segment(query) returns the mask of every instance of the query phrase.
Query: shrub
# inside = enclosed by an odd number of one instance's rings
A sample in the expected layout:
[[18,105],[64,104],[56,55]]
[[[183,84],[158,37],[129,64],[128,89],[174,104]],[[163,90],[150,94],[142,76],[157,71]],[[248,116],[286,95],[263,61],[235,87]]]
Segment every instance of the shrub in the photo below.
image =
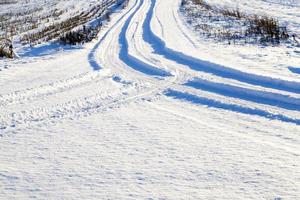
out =
[[93,39],[97,37],[98,32],[100,31],[101,25],[97,27],[92,27],[86,28],[84,25],[83,28],[76,31],[71,31],[66,33],[62,36],[59,39],[62,44],[67,45],[67,44],[72,45],[82,44],[88,42],[92,41]]
[[223,8],[225,9],[221,9],[220,11],[224,16],[228,16],[233,17],[240,19],[246,16],[242,13],[240,11],[238,8],[234,9],[229,9]]
[[13,58],[14,56],[12,41],[8,39],[4,38],[2,39],[0,39],[0,57]]
[[280,43],[281,40],[285,40],[289,38],[286,27],[283,27],[279,26],[279,22],[275,19],[271,17],[265,16],[260,17],[260,16],[255,15],[251,17],[248,18],[250,25],[248,29],[246,34],[254,35],[259,36],[261,37],[260,41],[263,43],[268,42],[276,43]]
[[194,4],[199,5],[208,10],[212,10],[213,9],[212,6],[207,3],[203,0],[192,0]]
[[[228,40],[229,45],[232,41],[234,44],[239,41],[245,41],[245,43],[267,43],[278,44],[287,40],[290,38],[290,34],[288,32],[287,27],[281,26],[279,22],[274,17],[253,15],[242,12],[237,8],[233,8],[219,7],[210,5],[204,0],[182,0],[181,5],[184,6],[182,10],[188,13],[188,23],[192,24],[196,30],[201,32],[205,36],[220,40]],[[297,42],[296,37],[293,37],[293,41]],[[190,20],[194,18],[198,18],[200,20]],[[192,6],[189,6],[191,2]]]

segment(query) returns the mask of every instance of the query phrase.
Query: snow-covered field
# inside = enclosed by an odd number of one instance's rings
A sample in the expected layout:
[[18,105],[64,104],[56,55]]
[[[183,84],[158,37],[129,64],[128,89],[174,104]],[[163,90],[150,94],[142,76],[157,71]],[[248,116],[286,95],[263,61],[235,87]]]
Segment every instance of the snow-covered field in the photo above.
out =
[[[49,25],[52,23],[58,22],[86,11],[89,11],[93,6],[103,2],[102,0],[98,1],[94,0],[83,1],[85,0],[66,0],[62,1],[58,0],[42,0],[44,1],[36,0],[17,0],[15,1],[11,0],[12,3],[6,4],[1,4],[0,17],[3,17],[0,24],[5,24],[10,22],[10,26],[2,27],[14,30],[16,27],[19,31],[15,33],[18,34],[25,32],[22,28],[34,25],[33,29],[41,28]],[[1,29],[0,33],[3,31]]]
[[[4,59],[0,61],[0,199],[244,199],[300,199],[300,193],[300,47],[292,46],[227,45],[202,38],[188,26],[183,15],[179,10],[181,0],[131,0],[125,9],[116,11],[100,33],[98,39],[82,46],[64,47],[54,44],[45,44],[30,48],[21,48],[18,53],[20,58],[12,60]],[[277,13],[291,26],[291,30],[299,33],[299,1],[293,1],[248,1],[239,1],[239,7],[248,6],[257,12],[258,7],[271,13]],[[236,0],[221,1],[228,6],[236,6]],[[73,0],[74,7],[80,4]],[[282,9],[275,11],[279,5]]]

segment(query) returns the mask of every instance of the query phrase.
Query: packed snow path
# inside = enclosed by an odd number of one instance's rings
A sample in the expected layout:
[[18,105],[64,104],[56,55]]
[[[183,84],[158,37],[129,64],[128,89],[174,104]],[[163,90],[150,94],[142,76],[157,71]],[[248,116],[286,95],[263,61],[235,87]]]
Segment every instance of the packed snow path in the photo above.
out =
[[226,66],[202,59],[199,53],[201,49],[195,36],[185,26],[178,13],[180,0],[131,0],[127,8],[114,14],[111,21],[100,34],[99,40],[82,48],[23,59],[12,67],[0,72],[0,199],[265,199],[300,199],[299,151],[300,115],[300,79],[294,78],[290,80],[285,77],[263,74],[259,71],[251,72],[237,66]]

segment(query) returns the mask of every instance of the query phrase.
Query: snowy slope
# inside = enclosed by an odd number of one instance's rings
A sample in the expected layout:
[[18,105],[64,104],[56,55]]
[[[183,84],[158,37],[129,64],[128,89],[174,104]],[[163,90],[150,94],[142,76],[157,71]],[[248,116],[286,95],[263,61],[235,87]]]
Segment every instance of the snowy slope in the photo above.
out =
[[250,14],[253,13],[260,15],[264,15],[271,16],[281,21],[283,25],[285,25],[292,29],[292,30],[298,34],[300,33],[300,13],[299,15],[300,7],[300,0],[252,0],[248,1],[242,0],[243,1],[237,0],[224,0],[220,1],[214,0],[208,0],[208,2],[214,5],[219,6],[233,7],[237,7],[242,11]]
[[[260,59],[257,47],[231,47],[202,40],[187,26],[179,11],[180,0],[131,0],[127,8],[114,13],[111,20],[100,33],[98,39],[81,47],[67,48],[47,44],[24,50],[18,60],[0,60],[0,199],[276,199],[300,199],[299,149],[300,137],[300,80],[298,70],[299,58],[293,57],[291,65],[286,63],[290,58],[282,56],[280,60],[273,60],[284,50],[273,47],[262,50],[268,59]],[[298,7],[295,1],[291,6],[291,13]],[[293,66],[294,72],[289,71],[288,66]],[[281,66],[274,68],[274,63]]]

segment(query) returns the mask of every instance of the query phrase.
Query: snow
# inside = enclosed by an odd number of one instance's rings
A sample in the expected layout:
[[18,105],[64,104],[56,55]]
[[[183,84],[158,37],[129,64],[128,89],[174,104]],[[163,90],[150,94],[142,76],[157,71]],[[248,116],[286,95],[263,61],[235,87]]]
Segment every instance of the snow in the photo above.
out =
[[[133,102],[119,108],[112,108],[90,116],[74,120],[64,120],[63,122],[45,127],[39,127],[17,133],[13,136],[2,138],[1,148],[6,149],[1,155],[1,175],[1,181],[4,185],[4,197],[13,197],[26,199],[34,196],[39,199],[47,198],[54,199],[78,199],[82,198],[93,199],[178,199],[194,198],[213,199],[272,199],[277,196],[293,199],[297,197],[297,157],[298,153],[293,151],[297,143],[286,138],[295,136],[296,126],[285,126],[279,123],[257,118],[257,126],[253,126],[253,122],[249,122],[246,116],[235,115],[225,112],[213,112],[204,107],[192,106],[186,103],[181,103],[168,99],[163,99],[155,102],[141,103]],[[258,131],[265,123],[278,131]],[[232,124],[232,119],[239,119],[237,124]],[[210,123],[218,119],[218,126]],[[162,123],[161,119],[169,119]],[[225,120],[219,120],[221,116]],[[18,152],[21,148],[24,152]],[[6,159],[11,157],[15,159]]]
[[[299,199],[300,189],[299,158],[300,106],[299,47],[271,46],[262,47],[253,45],[229,45],[201,38],[187,23],[179,10],[180,0],[131,0],[124,10],[116,10],[99,34],[98,38],[90,43],[73,47],[63,47],[54,43],[44,44],[31,48],[19,48],[20,58],[12,60],[4,59],[0,61],[0,199],[281,199]],[[252,13],[271,5],[270,13],[276,13],[276,5],[286,8],[280,12],[284,19],[296,30],[299,23],[297,13],[298,1],[260,1],[253,8]],[[69,0],[64,6],[69,7],[82,5],[82,9],[89,7]],[[238,1],[241,9],[251,5],[249,1]],[[235,6],[237,1],[229,0],[221,3]]]
[[208,2],[218,6],[234,7],[238,7],[242,11],[248,13],[255,13],[260,15],[264,15],[271,16],[279,20],[290,29],[300,35],[300,17],[299,13],[300,9],[300,4],[299,0],[289,0],[285,1],[281,0],[251,0],[247,1],[229,0],[224,0],[220,1],[216,0],[208,0]]

